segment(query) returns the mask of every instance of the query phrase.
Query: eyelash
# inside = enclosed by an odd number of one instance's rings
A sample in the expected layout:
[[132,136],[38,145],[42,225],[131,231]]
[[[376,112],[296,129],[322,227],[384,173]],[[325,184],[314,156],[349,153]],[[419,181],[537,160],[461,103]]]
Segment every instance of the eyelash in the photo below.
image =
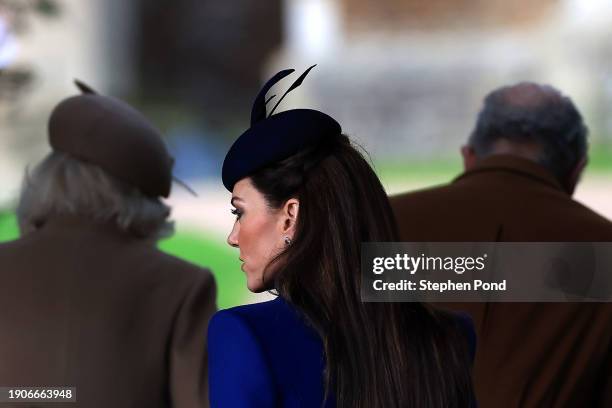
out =
[[235,215],[237,220],[239,220],[242,215],[242,211],[239,210],[235,208],[234,208],[230,210],[233,215]]

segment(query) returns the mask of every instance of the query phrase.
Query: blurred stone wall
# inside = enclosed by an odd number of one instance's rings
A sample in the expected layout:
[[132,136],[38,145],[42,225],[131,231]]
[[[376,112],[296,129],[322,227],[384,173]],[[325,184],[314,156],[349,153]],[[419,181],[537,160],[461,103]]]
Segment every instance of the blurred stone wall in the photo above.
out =
[[503,27],[522,27],[528,25],[540,23],[550,15],[559,4],[559,0],[517,0],[513,1],[497,0],[430,0],[426,1],[416,0],[340,0],[349,31],[369,30],[373,27],[386,30],[393,29],[399,30],[412,29],[443,30],[473,26],[498,28]]
[[309,41],[288,41],[270,63],[269,74],[282,67],[304,68],[314,63],[320,64],[301,90],[287,100],[284,108],[304,105],[322,108],[334,114],[342,123],[345,131],[357,138],[373,155],[383,159],[427,158],[454,155],[469,136],[484,96],[494,88],[523,81],[547,83],[557,87],[575,101],[591,129],[592,143],[612,143],[612,78],[608,69],[612,60],[612,27],[609,23],[612,11],[604,2],[585,10],[578,0],[548,0],[507,2],[467,0],[426,2],[390,0],[379,1],[353,0],[286,0],[286,8],[301,11],[289,14],[293,19],[285,19],[286,31],[301,25],[300,17],[307,22],[316,12],[303,13],[307,6],[334,17],[326,25],[336,27],[328,31],[335,35],[325,43],[333,46],[315,46],[322,42],[306,30],[301,35],[312,41],[314,52],[303,45]]

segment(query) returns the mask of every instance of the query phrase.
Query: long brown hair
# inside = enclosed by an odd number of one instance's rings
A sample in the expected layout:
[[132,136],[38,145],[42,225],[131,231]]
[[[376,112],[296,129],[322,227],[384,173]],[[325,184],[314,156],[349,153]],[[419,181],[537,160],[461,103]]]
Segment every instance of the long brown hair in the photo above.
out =
[[301,203],[293,242],[267,267],[275,269],[275,290],[304,315],[322,339],[326,360],[325,384],[327,392],[340,407],[392,408],[397,407],[469,407],[472,397],[469,354],[466,341],[452,315],[433,310],[423,303],[367,303],[360,300],[361,275],[360,268],[361,242],[398,241],[396,225],[386,193],[374,172],[362,155],[352,145],[346,135],[331,138],[323,145],[302,151],[289,158],[259,171],[252,176],[253,185],[266,197],[269,207],[280,208],[287,199],[294,197]]

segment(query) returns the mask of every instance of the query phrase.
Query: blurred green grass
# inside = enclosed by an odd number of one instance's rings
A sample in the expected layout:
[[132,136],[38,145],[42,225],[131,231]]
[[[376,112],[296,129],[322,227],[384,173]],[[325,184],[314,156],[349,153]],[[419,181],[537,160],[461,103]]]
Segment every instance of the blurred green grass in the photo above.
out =
[[587,171],[595,174],[599,174],[612,175],[612,144],[607,146],[595,146],[590,149],[588,166],[587,167]]
[[446,183],[462,172],[462,163],[461,159],[457,154],[457,157],[447,157],[427,160],[421,159],[411,159],[404,161],[383,161],[374,163],[374,168],[378,176],[385,186],[393,184],[403,184],[405,183],[423,185],[434,185],[442,183]]
[[[161,242],[160,249],[203,267],[211,268],[217,282],[218,308],[226,308],[245,303],[249,296],[244,275],[241,270],[237,252],[226,244],[224,239],[212,234],[208,234],[197,231],[181,230],[181,225],[174,236]],[[425,159],[390,160],[374,163],[375,170],[385,186],[394,185],[430,186],[448,182],[462,172],[462,161],[458,151],[457,154]],[[587,176],[612,176],[612,145],[596,145],[590,148],[589,162],[586,173]],[[14,239],[19,235],[16,220],[13,212],[0,212],[0,242]]]
[[19,228],[17,225],[17,218],[12,212],[8,211],[0,211],[0,242],[11,241],[15,239],[19,236]]
[[[463,164],[459,151],[455,154],[441,155],[435,158],[407,158],[403,160],[397,160],[375,161],[374,166],[376,172],[385,185],[400,184],[434,185],[449,182],[463,171]],[[599,144],[589,148],[589,161],[586,170],[586,176],[612,176],[612,145]]]
[[246,286],[245,276],[240,267],[240,262],[238,258],[238,251],[228,246],[224,239],[193,231],[179,231],[173,236],[160,242],[159,248],[168,253],[189,261],[197,265],[210,268],[214,274],[217,284],[217,304],[220,309],[231,307],[245,303],[250,294]]
[[[179,231],[172,237],[161,241],[159,249],[203,267],[211,268],[217,283],[217,304],[220,309],[244,304],[249,295],[244,275],[240,268],[237,251],[229,247],[223,239],[193,231]],[[17,238],[19,233],[15,215],[10,212],[0,212],[0,242],[6,242]]]

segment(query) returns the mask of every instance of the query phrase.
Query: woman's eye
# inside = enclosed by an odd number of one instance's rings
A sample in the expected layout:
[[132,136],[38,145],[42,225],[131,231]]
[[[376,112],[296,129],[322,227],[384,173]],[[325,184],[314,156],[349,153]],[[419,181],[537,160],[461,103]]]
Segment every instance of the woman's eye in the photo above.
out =
[[238,210],[240,209],[233,208],[232,210],[231,208],[231,213],[236,216],[237,221],[241,216],[242,215],[242,211]]

